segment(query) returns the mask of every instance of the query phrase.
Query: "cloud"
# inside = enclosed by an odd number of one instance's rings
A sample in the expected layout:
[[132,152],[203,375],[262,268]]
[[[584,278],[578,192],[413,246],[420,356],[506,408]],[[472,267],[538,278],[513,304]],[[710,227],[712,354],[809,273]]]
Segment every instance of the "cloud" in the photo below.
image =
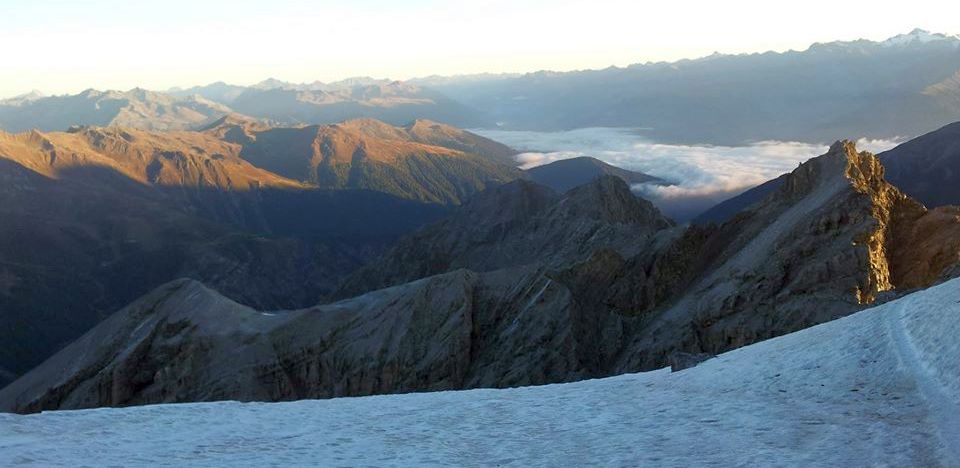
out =
[[[560,132],[548,132],[481,130],[477,132],[524,152],[516,157],[522,168],[529,168],[562,159],[583,156],[591,156],[616,166],[649,174],[671,181],[676,185],[666,186],[643,185],[634,187],[635,191],[657,204],[664,212],[678,220],[687,220],[719,202],[794,169],[800,163],[826,152],[828,145],[796,142],[762,141],[746,146],[677,145],[656,143],[646,139],[638,130],[619,128],[586,128]],[[899,142],[892,140],[864,140],[857,141],[858,149],[878,152],[891,148]]]

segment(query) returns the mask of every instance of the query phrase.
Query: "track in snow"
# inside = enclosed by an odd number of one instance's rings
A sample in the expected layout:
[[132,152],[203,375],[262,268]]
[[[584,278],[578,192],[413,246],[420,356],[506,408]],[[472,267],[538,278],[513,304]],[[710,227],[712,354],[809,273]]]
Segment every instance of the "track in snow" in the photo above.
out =
[[[928,405],[932,420],[936,423],[942,442],[955,460],[960,460],[960,404],[950,398],[944,388],[934,375],[927,370],[920,353],[909,335],[904,322],[904,306],[909,303],[897,303],[884,314],[889,332],[904,369],[911,375],[917,384],[920,394]],[[956,358],[960,367],[960,356]]]

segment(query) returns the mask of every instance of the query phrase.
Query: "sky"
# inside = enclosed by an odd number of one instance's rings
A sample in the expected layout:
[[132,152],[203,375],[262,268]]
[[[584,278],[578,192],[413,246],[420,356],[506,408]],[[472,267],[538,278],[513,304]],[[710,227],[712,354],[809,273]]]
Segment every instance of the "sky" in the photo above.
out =
[[431,75],[585,69],[704,56],[714,52],[735,53],[807,48],[811,43],[863,38],[879,40],[920,27],[935,32],[960,34],[960,2],[921,0],[897,2],[814,0],[787,3],[758,0],[697,1],[683,0],[648,2],[633,0],[482,0],[470,1],[398,0],[307,1],[303,0],[167,0],[163,1],[115,0],[0,0],[0,44],[4,44],[4,59],[0,67],[0,98],[38,90],[50,94],[75,93],[87,88],[108,89],[163,89],[222,81],[245,85],[271,77],[294,82],[329,81],[355,76],[401,79]]

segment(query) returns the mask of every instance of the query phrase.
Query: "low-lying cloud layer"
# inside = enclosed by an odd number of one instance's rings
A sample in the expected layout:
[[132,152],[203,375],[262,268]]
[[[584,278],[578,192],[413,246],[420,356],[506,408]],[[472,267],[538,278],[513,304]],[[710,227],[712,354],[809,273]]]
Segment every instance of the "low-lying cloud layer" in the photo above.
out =
[[[658,144],[644,138],[641,131],[621,128],[586,128],[561,132],[545,132],[482,130],[478,133],[523,151],[517,158],[522,168],[528,168],[571,157],[590,156],[619,167],[642,172],[668,180],[676,184],[669,186],[642,185],[633,189],[658,205],[666,214],[680,221],[688,220],[717,203],[794,169],[800,163],[826,152],[828,146],[795,142],[762,141],[748,146],[733,147],[719,146],[693,146]],[[861,140],[856,143],[859,149],[877,152],[892,148],[898,142],[890,140]]]

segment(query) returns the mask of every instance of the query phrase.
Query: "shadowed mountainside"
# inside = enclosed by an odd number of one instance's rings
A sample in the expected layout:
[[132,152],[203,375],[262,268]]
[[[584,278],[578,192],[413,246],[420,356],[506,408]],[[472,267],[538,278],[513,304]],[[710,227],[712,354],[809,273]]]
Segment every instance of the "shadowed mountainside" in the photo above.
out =
[[888,179],[907,193],[929,207],[960,204],[960,122],[955,122],[902,144],[879,155],[887,171]]
[[399,241],[384,257],[351,275],[335,294],[335,298],[346,298],[360,293],[462,268],[482,272],[535,263],[546,265],[564,264],[585,259],[594,250],[603,247],[617,250],[630,257],[645,246],[647,238],[673,225],[649,202],[633,195],[626,183],[614,176],[602,176],[560,195],[548,188],[526,180],[520,180],[480,193],[446,219],[423,228]]
[[[0,133],[0,210],[5,221],[0,226],[0,304],[4,348],[0,349],[0,384],[31,368],[113,311],[161,284],[179,277],[196,278],[243,304],[268,309],[304,307],[319,302],[347,274],[383,251],[398,237],[446,214],[448,207],[391,195],[388,190],[346,187],[327,189],[276,174],[244,160],[245,148],[212,131],[159,133],[118,127],[102,128],[80,127],[64,133]],[[484,139],[474,139],[449,126],[420,122],[405,130],[370,122],[371,128],[407,134],[420,139],[489,151],[485,156],[463,153],[459,150],[389,138],[372,131],[357,133],[370,150],[419,144],[455,158],[465,157],[489,165],[494,173],[519,174],[517,170],[494,161],[510,154],[510,149]],[[425,183],[449,184],[461,188],[457,195],[467,196],[486,184],[499,183],[478,169],[466,179],[419,179]],[[412,193],[445,193],[443,188],[420,185]],[[399,150],[390,156],[401,159],[418,157]],[[308,162],[312,152],[298,157]],[[376,152],[370,158],[388,158]]]
[[[960,257],[960,220],[949,210],[929,211],[886,182],[878,158],[868,153],[858,153],[851,142],[837,142],[827,154],[801,165],[761,202],[721,226],[674,228],[644,203],[616,195],[629,192],[622,181],[606,176],[561,198],[547,190],[521,181],[489,195],[491,201],[514,193],[519,199],[514,208],[498,211],[485,230],[505,245],[536,246],[538,232],[550,233],[553,216],[575,232],[581,227],[614,235],[585,238],[569,251],[555,250],[545,260],[505,257],[506,266],[479,272],[496,250],[471,218],[485,212],[483,203],[463,205],[443,234],[452,241],[432,246],[460,262],[422,272],[439,274],[326,305],[292,312],[261,312],[239,305],[193,281],[172,282],[126,307],[64,351],[0,392],[0,408],[22,412],[97,406],[228,399],[274,400],[561,382],[661,367],[680,353],[714,354],[850,314],[902,291],[935,283]],[[470,249],[492,248],[489,255],[470,257]],[[404,240],[421,236],[433,243],[431,227]],[[385,257],[388,266],[397,253]],[[558,210],[552,217],[537,215]]]

